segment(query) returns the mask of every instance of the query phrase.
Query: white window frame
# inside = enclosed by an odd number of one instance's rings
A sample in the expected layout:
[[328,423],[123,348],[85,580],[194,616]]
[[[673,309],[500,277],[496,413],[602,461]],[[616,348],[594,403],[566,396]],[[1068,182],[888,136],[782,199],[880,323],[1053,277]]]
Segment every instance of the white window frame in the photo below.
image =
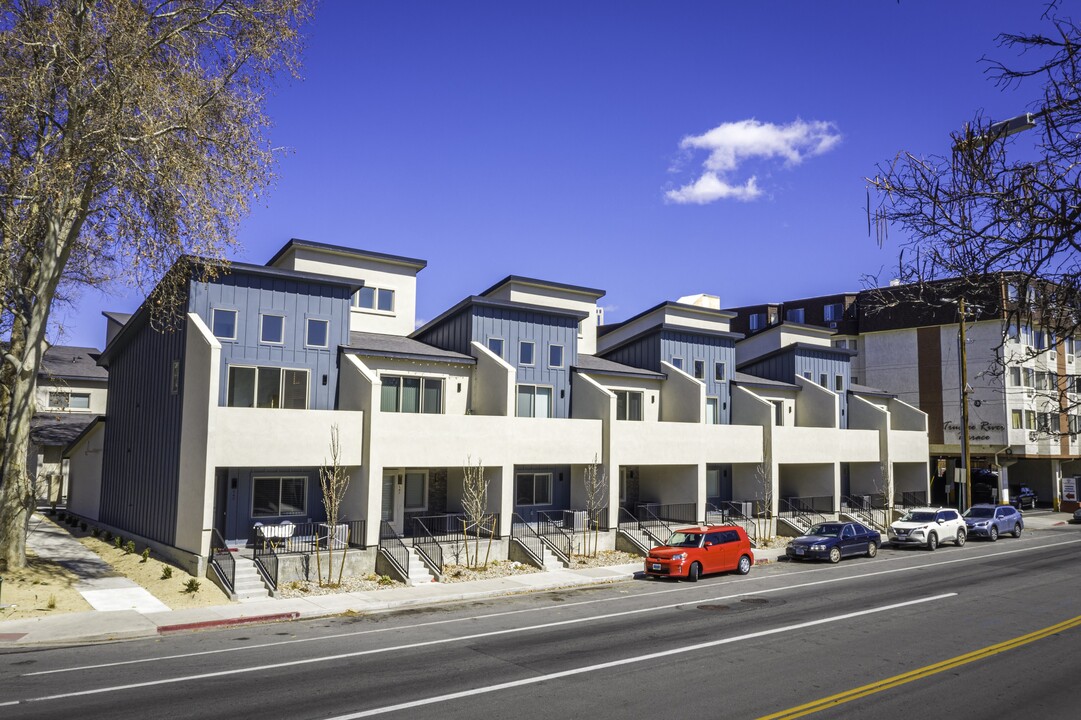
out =
[[[284,314],[279,312],[260,312],[259,343],[265,345],[273,345],[280,346],[285,344],[286,328],[286,318]],[[264,336],[264,320],[268,317],[276,317],[281,319],[281,339],[277,341],[270,340],[266,340]]]
[[[1015,430],[1024,430],[1024,418],[1023,411],[1019,409],[1011,409],[1011,422],[1010,429]],[[1016,428],[1014,422],[1016,419]]]
[[[231,364],[227,366],[226,383],[225,407],[247,407],[230,405],[228,403],[231,386],[232,369],[252,369],[255,374],[255,381],[253,387],[253,405],[248,409],[263,410],[300,409],[311,409],[311,379],[312,371],[308,368],[286,367],[267,365]],[[280,371],[279,378],[279,398],[284,400],[284,378],[287,371],[304,373],[306,377],[304,408],[261,407],[257,404],[259,396],[259,369],[272,369]]]
[[[514,501],[516,507],[539,507],[552,505],[554,501],[553,473],[523,472],[515,473]],[[527,476],[531,476],[533,484],[533,498],[534,502],[528,503],[519,503],[519,488],[518,483],[520,479]],[[546,478],[548,502],[536,502],[537,496],[536,490],[538,478]]]
[[[531,417],[536,418],[536,394],[538,389],[546,389],[550,391],[549,402],[548,406],[549,414],[545,416],[539,416],[545,418],[552,418],[554,411],[554,405],[556,397],[554,390],[555,386],[531,383],[518,383],[515,388],[515,395],[514,399],[515,405],[515,417]],[[523,388],[533,388],[533,415],[518,415],[518,398],[520,393]]]
[[[233,341],[237,341],[239,320],[239,312],[237,309],[223,308],[213,308],[211,312],[211,332],[218,340]],[[217,335],[214,329],[216,325],[217,314],[220,312],[233,314],[233,332],[232,336],[227,336]]]
[[[309,485],[309,477],[301,475],[259,475],[251,477],[250,498],[250,517],[254,518],[293,517],[301,517],[307,515]],[[255,507],[255,485],[258,480],[278,480],[278,514],[256,514]],[[304,503],[304,508],[298,512],[284,513],[280,512],[282,508],[281,495],[282,481],[294,479],[303,480],[304,489],[302,496]]]
[[[550,344],[548,350],[548,368],[564,368],[565,359],[564,346],[560,344]],[[559,363],[552,363],[552,352],[558,349],[559,355]]]
[[842,374],[835,374],[835,391],[840,392],[844,391],[844,379]]
[[714,363],[715,367],[715,381],[720,382],[727,382],[727,368],[725,362],[717,361]]
[[677,357],[673,356],[671,360],[671,364],[675,367],[680,370],[684,370],[684,357]]
[[[305,347],[323,349],[329,348],[330,339],[329,332],[330,320],[325,318],[305,318]],[[322,345],[316,344],[310,342],[311,326],[312,322],[319,323],[323,323],[326,329],[325,336],[325,340]]]
[[[706,396],[706,406],[705,404],[706,413],[705,424],[720,424],[721,416],[721,405],[720,398],[716,396]],[[712,403],[713,413],[710,413],[710,407]]]
[[[504,358],[504,353],[506,345],[504,337],[488,337],[485,342],[485,346],[488,350],[502,359]],[[491,346],[493,341],[499,343],[500,349],[497,353]]]
[[[388,372],[380,375],[380,381],[384,384],[389,380],[401,380],[405,378],[416,379],[420,381],[419,390],[419,411],[415,413],[403,413],[407,414],[445,414],[447,381],[447,376],[422,376]],[[425,407],[425,384],[430,381],[440,383],[440,408],[438,413],[426,412]],[[402,409],[403,394],[400,385],[397,397],[397,407],[393,410],[382,410],[382,392],[380,392],[380,412],[403,414]]]
[[692,361],[692,374],[695,379],[705,380],[705,361],[696,359]]
[[[82,410],[89,411],[91,404],[91,393],[87,392],[74,392],[70,390],[49,390],[47,399],[49,409],[59,409],[67,411],[77,410]],[[86,399],[86,403],[85,407],[73,407],[71,400],[77,397]],[[59,403],[54,402],[54,396],[63,396],[68,399]]]
[[[402,489],[403,511],[408,512],[422,511],[427,510],[429,493],[429,474],[428,470],[407,470],[402,473]],[[408,499],[407,486],[410,475],[421,475],[423,487],[423,500],[422,504],[412,506],[408,505]]]
[[[350,300],[350,305],[351,309],[356,311],[387,316],[392,316],[396,315],[397,300],[396,293],[396,289],[383,286],[367,285],[354,293]],[[372,293],[372,306],[361,304],[361,293],[365,290],[370,290]],[[379,307],[383,293],[390,293],[390,310],[384,310]]]
[[[536,344],[534,341],[520,340],[519,343],[518,362],[520,366],[527,367],[533,367],[536,363]],[[523,360],[523,351],[528,345],[530,357],[529,363]]]
[[[640,390],[620,389],[613,389],[612,392],[616,395],[617,401],[617,409],[616,420],[623,421],[635,422],[644,420],[645,396],[645,392]],[[636,418],[630,417],[630,410],[631,406],[630,399],[631,394],[640,396],[639,407],[640,417]],[[624,398],[625,418],[619,418],[619,399],[622,395]]]

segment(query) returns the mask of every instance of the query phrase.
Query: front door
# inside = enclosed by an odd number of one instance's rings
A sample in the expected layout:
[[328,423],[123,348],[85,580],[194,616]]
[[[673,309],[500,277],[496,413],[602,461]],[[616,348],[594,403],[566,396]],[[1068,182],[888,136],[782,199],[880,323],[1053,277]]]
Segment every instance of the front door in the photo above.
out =
[[404,498],[401,473],[395,472],[384,472],[382,482],[381,519],[388,522],[399,535],[403,532],[404,508]]

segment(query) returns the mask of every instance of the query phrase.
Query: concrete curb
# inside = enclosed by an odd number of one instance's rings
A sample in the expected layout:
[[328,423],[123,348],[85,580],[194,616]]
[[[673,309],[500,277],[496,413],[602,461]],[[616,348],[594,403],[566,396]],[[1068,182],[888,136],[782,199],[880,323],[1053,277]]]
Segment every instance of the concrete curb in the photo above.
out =
[[235,626],[257,623],[269,623],[298,620],[301,616],[301,612],[289,612],[246,617],[228,618],[180,624],[157,626],[158,635],[168,633]]

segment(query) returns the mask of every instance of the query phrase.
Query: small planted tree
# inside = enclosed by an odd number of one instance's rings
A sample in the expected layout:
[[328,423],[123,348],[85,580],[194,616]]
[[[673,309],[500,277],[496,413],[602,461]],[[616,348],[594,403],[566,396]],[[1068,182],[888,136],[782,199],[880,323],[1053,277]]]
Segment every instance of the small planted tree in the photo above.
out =
[[773,484],[770,470],[766,463],[759,463],[754,470],[755,478],[758,489],[754,522],[756,530],[756,535],[760,542],[767,542],[773,538],[773,528],[771,514],[773,495]]
[[605,468],[597,462],[596,454],[593,463],[585,465],[584,474],[584,490],[587,515],[587,522],[583,527],[583,554],[588,556],[595,557],[599,549],[599,530],[600,526],[599,517],[600,512],[608,506],[608,478]]
[[[340,506],[351,479],[341,465],[339,429],[336,423],[331,430],[330,452],[331,456],[330,464],[320,468],[319,474],[323,505],[326,512],[328,532],[327,543],[328,569],[325,583],[321,569],[321,550],[316,547],[317,575],[321,586],[333,585],[333,551],[337,533]],[[337,583],[340,585],[344,571],[346,550],[343,548]]]
[[[482,567],[479,558],[481,532],[487,521],[488,483],[485,477],[484,466],[479,458],[475,466],[469,456],[463,469],[464,475],[462,501],[464,516],[464,526],[465,558],[467,567],[475,568]],[[493,533],[489,531],[487,548],[483,568],[487,569]],[[470,553],[469,544],[470,537],[473,537],[473,549]]]

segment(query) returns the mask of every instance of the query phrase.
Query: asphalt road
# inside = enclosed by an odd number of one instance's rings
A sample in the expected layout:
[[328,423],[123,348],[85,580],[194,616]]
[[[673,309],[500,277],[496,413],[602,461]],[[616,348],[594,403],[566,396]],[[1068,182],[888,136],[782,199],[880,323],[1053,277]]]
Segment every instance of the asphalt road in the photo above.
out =
[[555,592],[378,615],[205,632],[152,641],[4,652],[0,657],[0,718],[335,718],[544,718],[799,717],[813,711],[830,718],[994,717],[1077,718],[1081,713],[1075,690],[1081,665],[1076,659],[1081,636],[1081,533],[1050,531],[936,551],[884,550],[876,559],[849,559],[837,566],[783,563],[755,569],[748,577],[716,576],[695,584],[640,580],[591,589]]

